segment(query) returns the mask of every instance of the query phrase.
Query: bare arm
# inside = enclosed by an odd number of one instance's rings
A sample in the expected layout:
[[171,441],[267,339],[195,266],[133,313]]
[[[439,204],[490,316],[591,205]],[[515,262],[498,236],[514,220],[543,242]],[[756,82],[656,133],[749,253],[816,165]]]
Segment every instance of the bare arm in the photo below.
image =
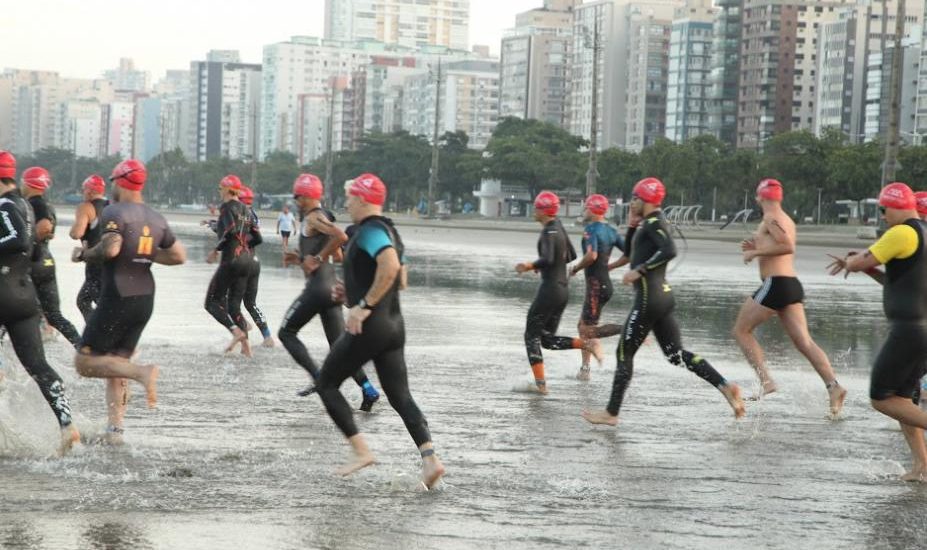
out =
[[399,275],[402,268],[397,252],[394,248],[386,248],[376,257],[377,267],[373,283],[365,296],[366,303],[374,307],[389,292]]
[[77,207],[75,214],[75,219],[69,233],[70,238],[76,240],[82,240],[84,237],[91,221],[90,216],[90,212],[94,212],[93,207],[87,203],[83,203]]
[[882,270],[878,269],[880,262],[868,250],[862,253],[850,252],[843,259],[832,255],[828,255],[833,261],[828,266],[831,275],[836,275],[843,271],[846,277],[849,273],[862,271],[878,283],[884,285],[884,278],[885,274]]
[[168,248],[162,248],[157,250],[154,255],[153,262],[156,263],[169,266],[182,264],[186,262],[186,249],[179,241],[175,241],[173,245]]
[[623,255],[619,259],[613,262],[609,263],[608,267],[609,271],[622,267],[630,263],[629,256]]
[[85,251],[80,259],[88,263],[102,263],[115,257],[119,254],[123,242],[123,238],[119,233],[113,232],[105,232],[100,243],[92,248]]
[[571,270],[571,275],[575,275],[582,270],[591,265],[598,259],[598,252],[590,245],[589,245],[584,255],[574,266]]
[[342,245],[348,241],[348,238],[344,231],[335,225],[319,212],[312,213],[308,220],[309,228],[329,237],[328,244],[319,252],[318,256],[324,261],[333,256],[336,251],[340,249]]

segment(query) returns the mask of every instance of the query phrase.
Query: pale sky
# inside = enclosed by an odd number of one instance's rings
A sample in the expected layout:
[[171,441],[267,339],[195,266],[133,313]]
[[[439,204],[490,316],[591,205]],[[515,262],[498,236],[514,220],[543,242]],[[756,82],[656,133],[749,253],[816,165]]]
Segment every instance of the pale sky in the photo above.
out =
[[[11,68],[57,71],[67,77],[93,78],[101,76],[103,71],[118,66],[119,57],[133,58],[137,68],[149,71],[154,82],[160,79],[167,69],[188,69],[190,61],[204,59],[209,49],[238,49],[244,62],[260,63],[263,45],[287,40],[294,35],[323,36],[324,0],[3,0],[3,38],[0,42],[0,69]],[[502,32],[514,25],[515,14],[542,5],[544,0],[471,0],[470,43],[488,45],[497,55]]]

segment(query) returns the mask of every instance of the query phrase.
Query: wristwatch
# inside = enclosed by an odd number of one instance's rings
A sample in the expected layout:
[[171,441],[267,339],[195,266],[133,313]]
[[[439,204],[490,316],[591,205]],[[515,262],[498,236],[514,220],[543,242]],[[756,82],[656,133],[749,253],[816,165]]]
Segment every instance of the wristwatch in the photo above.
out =
[[320,263],[324,263],[322,258],[320,255],[316,255],[312,257]]
[[373,310],[374,306],[367,303],[366,299],[362,298],[358,303],[357,305],[363,309],[368,310]]

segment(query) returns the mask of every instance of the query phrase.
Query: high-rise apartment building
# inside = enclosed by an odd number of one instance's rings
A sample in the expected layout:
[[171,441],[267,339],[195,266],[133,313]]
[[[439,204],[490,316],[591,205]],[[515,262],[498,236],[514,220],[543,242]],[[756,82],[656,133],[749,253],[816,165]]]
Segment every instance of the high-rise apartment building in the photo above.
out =
[[[881,51],[872,53],[867,57],[867,82],[864,100],[863,117],[863,136],[866,142],[883,137],[887,131],[891,101],[891,80],[895,50],[893,40]],[[918,68],[922,52],[921,35],[904,38],[902,44],[903,57],[902,62],[901,94],[899,126],[901,142],[921,144],[921,136],[915,131],[915,116],[917,100]]]
[[500,117],[514,116],[520,118],[540,120],[565,127],[569,77],[568,72],[573,41],[573,9],[580,4],[580,0],[545,0],[543,7],[518,14],[515,27],[507,32],[501,43],[500,76]]
[[247,159],[258,152],[259,127],[261,111],[262,65],[237,62],[237,56],[224,52],[220,57],[210,54],[213,59],[235,59],[236,61],[195,61],[191,63],[190,77],[191,105],[193,113],[186,152],[189,158],[202,161],[209,158],[224,157],[235,159]]
[[[817,57],[818,61],[815,107],[814,132],[819,135],[828,129],[840,130],[853,144],[864,140],[869,132],[864,126],[874,127],[864,121],[866,98],[875,93],[872,99],[881,96],[881,92],[868,90],[869,83],[868,67],[880,68],[868,63],[872,55],[880,55],[884,48],[893,46],[898,0],[868,0],[840,10],[836,21],[823,24],[820,29]],[[924,12],[924,0],[906,0],[905,36],[920,39]],[[910,70],[905,73],[906,80],[911,75]],[[882,78],[876,77],[874,82]]]
[[115,90],[120,90],[140,92],[144,92],[148,90],[150,77],[148,72],[136,69],[133,60],[128,58],[120,58],[118,67],[104,72],[104,79],[110,82]]
[[499,63],[492,61],[482,61],[472,60],[443,64],[441,68],[441,96],[437,98],[437,71],[421,73],[406,79],[403,96],[403,128],[412,134],[425,136],[431,141],[434,131],[436,106],[439,110],[439,135],[449,132],[464,131],[469,137],[469,147],[479,149],[485,148],[498,121],[499,87]]
[[736,136],[740,70],[743,0],[716,0],[715,5],[716,12],[713,24],[712,58],[711,65],[711,96],[709,104],[709,127],[711,132],[722,141],[731,145],[736,144]]
[[469,49],[469,0],[325,0],[325,38],[344,41],[354,41],[371,40],[413,48],[421,46],[436,45],[461,50]]
[[[591,135],[593,76],[595,72],[598,87],[597,116],[597,148],[615,147],[639,149],[664,133],[666,88],[668,61],[669,28],[676,8],[684,5],[684,0],[598,0],[577,6],[574,10],[572,57],[569,72],[571,85],[568,106],[568,131],[588,139]],[[599,47],[598,70],[592,70],[597,33]]]
[[103,107],[97,100],[75,100],[67,100],[60,105],[60,115],[61,119],[58,125],[59,134],[56,140],[60,148],[70,151],[77,157],[98,158],[102,156],[102,137]]
[[841,9],[853,4],[855,0],[744,0],[743,27],[739,89],[737,143],[739,147],[760,149],[768,138],[777,133],[803,129],[812,130],[814,125],[817,60],[819,30],[822,25],[838,20]]
[[713,29],[715,13],[711,0],[688,0],[686,6],[677,9],[671,29],[666,111],[666,137],[672,141],[681,142],[693,137],[710,132],[709,121],[712,85],[711,76],[711,49],[713,42]]

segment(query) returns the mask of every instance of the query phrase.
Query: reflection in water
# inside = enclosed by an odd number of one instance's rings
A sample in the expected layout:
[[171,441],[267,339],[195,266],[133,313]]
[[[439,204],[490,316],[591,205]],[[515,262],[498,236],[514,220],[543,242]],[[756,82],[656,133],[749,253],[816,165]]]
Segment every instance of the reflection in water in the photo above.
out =
[[147,539],[143,531],[135,525],[119,521],[105,521],[101,523],[91,523],[82,534],[81,539],[90,548],[97,550],[143,550],[152,548],[152,544]]
[[43,536],[36,530],[35,525],[30,522],[24,521],[12,521],[0,531],[0,548],[12,550],[37,550],[43,548]]

